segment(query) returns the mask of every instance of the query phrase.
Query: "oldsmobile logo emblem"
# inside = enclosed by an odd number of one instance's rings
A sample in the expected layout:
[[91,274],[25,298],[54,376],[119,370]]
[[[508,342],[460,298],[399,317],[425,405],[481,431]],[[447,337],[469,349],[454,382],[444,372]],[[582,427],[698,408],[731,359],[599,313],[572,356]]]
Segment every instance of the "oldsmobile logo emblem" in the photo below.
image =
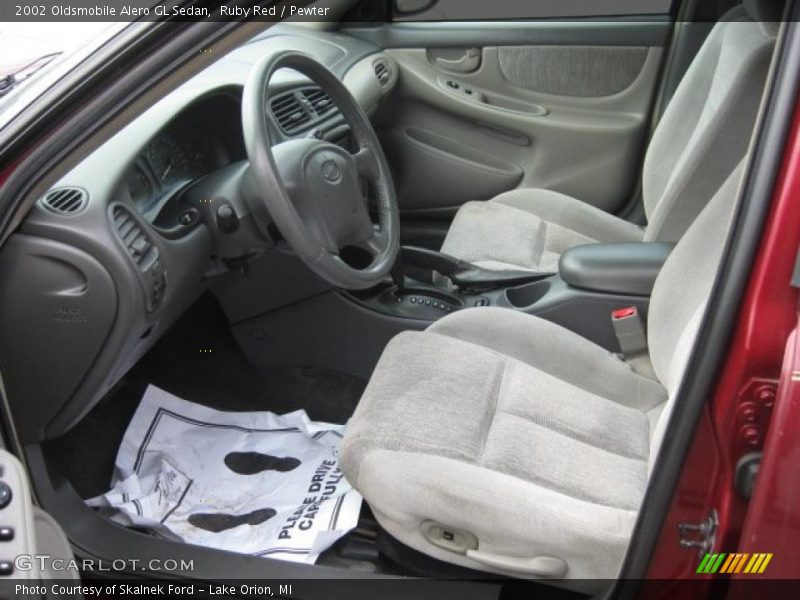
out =
[[327,160],[322,163],[321,167],[321,171],[324,178],[329,182],[333,183],[337,181],[341,178],[341,172],[338,166],[334,160]]

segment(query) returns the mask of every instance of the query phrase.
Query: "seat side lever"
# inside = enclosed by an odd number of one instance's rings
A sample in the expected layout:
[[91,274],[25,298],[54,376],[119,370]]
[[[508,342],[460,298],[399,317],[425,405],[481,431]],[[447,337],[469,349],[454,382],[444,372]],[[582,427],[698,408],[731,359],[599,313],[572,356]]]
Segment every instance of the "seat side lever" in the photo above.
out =
[[466,557],[493,568],[548,579],[561,579],[566,575],[567,565],[565,561],[554,557],[542,556],[529,558],[515,557],[473,550],[467,550]]

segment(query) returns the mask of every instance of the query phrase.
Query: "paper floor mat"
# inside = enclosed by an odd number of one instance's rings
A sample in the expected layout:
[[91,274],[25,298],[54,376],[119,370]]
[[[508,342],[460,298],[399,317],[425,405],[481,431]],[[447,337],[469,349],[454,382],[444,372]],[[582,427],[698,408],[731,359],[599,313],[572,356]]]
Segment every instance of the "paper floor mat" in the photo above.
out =
[[345,427],[310,421],[304,410],[282,416],[266,412],[235,413],[218,411],[180,399],[154,386],[148,388],[125,434],[116,461],[114,481],[110,492],[88,501],[89,505],[108,511],[112,519],[123,524],[149,528],[161,534],[189,543],[230,551],[308,563],[315,562],[320,553],[357,525],[362,499],[344,477],[338,466],[338,450]]

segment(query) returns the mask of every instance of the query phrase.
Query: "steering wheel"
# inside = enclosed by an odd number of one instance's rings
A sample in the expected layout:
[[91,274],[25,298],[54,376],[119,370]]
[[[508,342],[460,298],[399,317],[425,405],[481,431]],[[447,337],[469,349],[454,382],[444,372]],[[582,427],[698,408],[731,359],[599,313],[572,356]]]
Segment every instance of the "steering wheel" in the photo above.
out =
[[[250,208],[263,235],[269,235],[267,229],[271,219],[296,253],[312,270],[332,284],[347,289],[364,289],[375,286],[390,272],[399,251],[399,216],[395,191],[386,159],[368,118],[339,78],[312,57],[295,51],[282,51],[265,57],[255,65],[244,88],[242,114],[245,141],[255,193],[248,194]],[[313,137],[287,141],[274,146],[267,115],[269,103],[268,85],[274,73],[280,68],[290,68],[306,76],[328,94],[348,124],[358,149],[354,154],[336,145]],[[342,260],[341,251],[347,247],[362,248],[369,253],[372,262],[365,268],[359,269]],[[372,223],[360,178],[370,181],[376,196],[378,224]]]

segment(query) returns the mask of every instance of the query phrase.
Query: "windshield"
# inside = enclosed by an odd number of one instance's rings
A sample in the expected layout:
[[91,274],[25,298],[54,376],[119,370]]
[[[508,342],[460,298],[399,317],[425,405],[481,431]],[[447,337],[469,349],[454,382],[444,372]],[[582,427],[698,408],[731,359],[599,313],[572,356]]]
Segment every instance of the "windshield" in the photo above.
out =
[[23,22],[21,23],[0,23],[0,77],[6,76],[34,62],[40,57],[57,53],[66,56],[77,50],[96,37],[115,25],[111,23],[73,23]]
[[80,60],[80,56],[111,37],[127,24],[123,23],[93,22],[60,23],[50,22],[0,22],[0,129],[4,126],[14,115]]

